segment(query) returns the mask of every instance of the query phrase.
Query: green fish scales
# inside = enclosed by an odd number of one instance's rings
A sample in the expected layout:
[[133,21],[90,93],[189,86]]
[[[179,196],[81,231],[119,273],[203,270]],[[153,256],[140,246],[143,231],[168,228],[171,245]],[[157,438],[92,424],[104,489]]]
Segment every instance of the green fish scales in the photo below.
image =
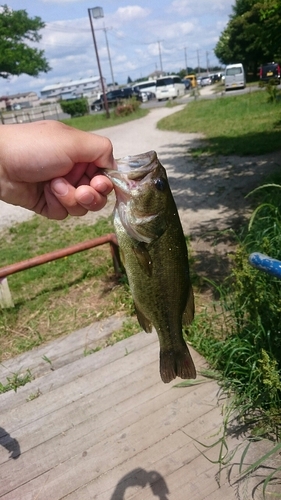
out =
[[160,346],[160,374],[163,382],[168,383],[177,376],[184,379],[196,377],[196,371],[189,351],[182,334],[182,326],[191,324],[194,314],[194,298],[189,272],[188,255],[186,243],[176,205],[169,184],[166,172],[154,151],[117,160],[117,170],[105,170],[104,172],[113,182],[117,201],[114,212],[114,224],[122,259],[127,275],[134,302],[139,323],[146,332],[151,332],[154,325],[158,335]]

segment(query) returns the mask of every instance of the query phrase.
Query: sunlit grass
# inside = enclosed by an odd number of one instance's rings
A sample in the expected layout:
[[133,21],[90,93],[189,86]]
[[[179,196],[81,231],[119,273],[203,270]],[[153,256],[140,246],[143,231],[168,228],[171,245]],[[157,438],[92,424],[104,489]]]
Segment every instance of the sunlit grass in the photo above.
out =
[[214,99],[202,99],[190,102],[183,110],[164,118],[157,125],[162,130],[174,130],[182,132],[204,134],[207,141],[201,151],[213,154],[228,155],[258,155],[280,150],[281,140],[281,102],[268,103],[268,95],[264,90],[260,90],[241,95],[218,97]]
[[92,131],[118,125],[141,118],[145,116],[149,113],[149,110],[147,109],[138,108],[136,111],[126,116],[116,116],[113,110],[110,111],[110,116],[108,119],[105,114],[106,113],[101,113],[93,115],[88,115],[66,119],[61,121],[66,124],[84,131]]

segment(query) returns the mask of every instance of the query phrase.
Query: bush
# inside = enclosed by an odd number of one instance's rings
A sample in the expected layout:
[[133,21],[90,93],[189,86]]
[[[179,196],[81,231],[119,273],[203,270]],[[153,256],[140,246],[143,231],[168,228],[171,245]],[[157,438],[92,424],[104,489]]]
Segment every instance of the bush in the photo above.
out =
[[62,109],[63,112],[68,114],[72,116],[71,117],[84,115],[88,113],[88,104],[86,99],[82,98],[83,99],[77,99],[69,101],[60,101],[60,105]]
[[136,111],[139,108],[140,104],[141,103],[134,98],[131,98],[133,99],[129,99],[126,103],[125,101],[120,103],[116,108],[114,112],[116,116],[120,117],[123,116],[127,116],[131,114]]

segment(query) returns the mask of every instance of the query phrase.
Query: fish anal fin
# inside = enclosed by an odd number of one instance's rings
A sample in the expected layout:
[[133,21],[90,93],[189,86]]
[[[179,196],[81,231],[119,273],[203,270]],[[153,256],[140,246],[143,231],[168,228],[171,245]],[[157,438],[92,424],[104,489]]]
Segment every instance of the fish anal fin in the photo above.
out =
[[140,325],[146,333],[151,333],[152,331],[152,324],[136,305],[135,303],[136,312],[138,320],[138,321]]
[[193,290],[191,285],[190,283],[190,287],[187,301],[185,309],[183,314],[182,321],[183,325],[187,326],[190,325],[194,317],[195,306],[194,305],[194,299]]
[[135,246],[132,249],[141,268],[146,275],[150,277],[151,275],[152,277],[152,260],[151,258],[148,250],[144,244],[139,244]]
[[191,356],[187,346],[185,345],[179,350],[173,350],[175,349],[168,350],[160,349],[160,374],[161,378],[164,383],[168,383],[178,376],[183,379],[191,379],[196,378],[196,370]]

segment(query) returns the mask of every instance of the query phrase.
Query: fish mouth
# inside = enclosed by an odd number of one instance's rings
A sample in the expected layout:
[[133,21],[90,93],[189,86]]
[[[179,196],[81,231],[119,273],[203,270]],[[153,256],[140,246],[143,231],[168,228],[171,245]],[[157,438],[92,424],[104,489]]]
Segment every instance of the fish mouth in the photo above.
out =
[[155,150],[137,155],[124,157],[120,159],[116,160],[117,169],[104,169],[103,172],[112,182],[119,189],[126,193],[130,193],[134,189],[136,189],[143,179],[146,178],[153,169],[157,160],[157,156]]

